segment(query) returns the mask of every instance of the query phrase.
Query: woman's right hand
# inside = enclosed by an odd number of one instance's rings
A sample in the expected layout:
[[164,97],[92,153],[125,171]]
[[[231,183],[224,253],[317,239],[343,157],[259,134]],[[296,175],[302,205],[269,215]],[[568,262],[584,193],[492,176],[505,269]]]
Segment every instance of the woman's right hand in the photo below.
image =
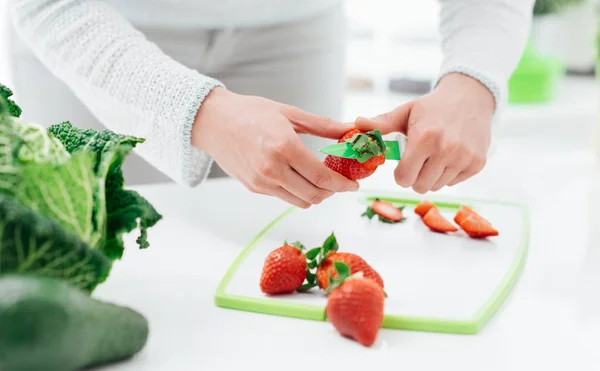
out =
[[208,153],[227,174],[241,182],[252,192],[275,196],[289,203],[302,208],[307,208],[324,200],[337,192],[357,191],[359,187],[357,183],[326,167],[302,142],[298,134],[308,134],[337,140],[350,128],[346,125],[322,117],[307,113],[297,108],[260,97],[239,95],[229,91],[221,87],[217,87],[207,96],[197,114],[192,131],[192,145]]

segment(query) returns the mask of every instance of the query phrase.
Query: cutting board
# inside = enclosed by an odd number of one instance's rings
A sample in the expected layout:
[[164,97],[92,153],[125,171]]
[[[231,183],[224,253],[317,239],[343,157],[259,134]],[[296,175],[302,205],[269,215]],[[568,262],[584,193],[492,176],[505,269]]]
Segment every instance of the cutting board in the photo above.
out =
[[[427,197],[436,204],[444,216],[451,222],[459,206],[465,203],[490,221],[499,232],[499,236],[482,239],[469,238],[460,228],[458,232],[443,234],[430,231],[414,211],[414,206],[421,200],[415,196],[374,191],[368,192],[337,194],[321,204],[306,210],[291,208],[280,215],[274,215],[271,223],[258,232],[228,269],[216,292],[215,303],[220,307],[309,320],[327,321],[325,310],[327,298],[323,291],[314,287],[310,292],[268,297],[260,291],[259,284],[262,267],[266,256],[285,241],[301,241],[308,249],[319,246],[332,232],[336,235],[340,251],[355,253],[363,257],[384,278],[386,294],[384,328],[464,334],[476,334],[495,315],[513,288],[525,263],[529,236],[529,222],[526,208],[520,205],[494,201]],[[404,206],[404,222],[393,224],[380,223],[375,217],[371,220],[360,216],[375,197]]]

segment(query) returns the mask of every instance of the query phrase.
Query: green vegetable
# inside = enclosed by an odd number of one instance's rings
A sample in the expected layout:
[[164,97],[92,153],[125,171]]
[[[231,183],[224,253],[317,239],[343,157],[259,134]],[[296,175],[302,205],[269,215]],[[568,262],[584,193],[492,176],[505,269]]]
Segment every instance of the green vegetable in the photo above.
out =
[[48,371],[72,371],[128,359],[135,355],[145,346],[149,333],[148,321],[140,314],[130,309],[93,299],[62,281],[50,278],[35,278],[31,276],[11,275],[0,277],[0,370],[21,371],[41,370]]
[[102,184],[96,202],[98,206],[98,217],[95,222],[103,227],[104,214],[108,214],[106,237],[103,247],[106,255],[113,260],[121,258],[124,248],[122,234],[130,232],[138,226],[137,220],[139,219],[140,235],[137,241],[140,248],[146,248],[150,245],[147,240],[147,230],[158,222],[162,217],[144,198],[134,191],[124,189],[124,179],[121,166],[128,153],[139,143],[143,143],[142,139],[130,136],[119,135],[107,130],[99,132],[91,129],[84,130],[73,127],[70,122],[64,122],[58,125],[51,126],[48,131],[59,139],[64,145],[69,153],[75,154],[82,150],[91,150],[95,155],[94,170],[98,177],[106,178],[106,185]]
[[69,232],[54,220],[37,213],[10,197],[0,194],[0,274],[16,272],[62,279],[76,287],[89,291],[93,290],[97,285],[105,279],[110,267],[110,261],[99,251],[93,250],[73,233]]
[[13,94],[13,92],[7,87],[1,84],[0,85],[0,97],[2,97],[7,103],[7,108],[11,116],[18,117],[20,117],[22,111],[20,107],[16,105],[13,101],[9,99]]
[[[93,276],[94,282],[85,281],[85,285],[68,276],[62,277],[78,287],[92,290],[106,279],[113,260],[121,259],[124,249],[123,234],[128,233],[139,227],[140,233],[137,242],[140,248],[147,248],[149,244],[147,238],[148,230],[163,218],[151,204],[135,191],[125,189],[121,166],[127,156],[137,144],[144,143],[143,139],[114,133],[108,130],[101,131],[80,129],[67,122],[52,126],[48,130],[36,124],[25,122],[11,115],[7,101],[0,96],[0,194],[15,201],[20,207],[10,206],[14,210],[29,216],[16,216],[16,220],[43,219],[62,229],[60,236],[66,236],[82,249],[93,250],[108,261],[108,268],[99,271]],[[13,236],[9,242],[4,235],[0,235],[0,251],[5,250],[9,252],[15,248],[10,244],[28,245],[37,240],[27,234]],[[0,274],[18,272],[20,265],[12,261],[1,269]],[[40,251],[41,246],[30,246],[31,251]],[[4,219],[0,213],[0,223]]]

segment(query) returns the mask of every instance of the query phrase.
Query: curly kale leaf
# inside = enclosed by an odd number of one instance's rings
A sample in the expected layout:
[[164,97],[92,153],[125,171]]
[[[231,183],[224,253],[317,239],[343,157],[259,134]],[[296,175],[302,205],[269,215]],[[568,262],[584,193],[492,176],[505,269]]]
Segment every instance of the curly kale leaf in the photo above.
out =
[[9,88],[5,86],[0,83],[0,97],[4,98],[4,99],[7,103],[7,108],[10,115],[14,117],[20,117],[20,116],[22,112],[21,108],[17,105],[13,101],[9,99],[13,94],[13,92]]
[[145,142],[140,138],[117,134],[108,130],[97,131],[92,129],[80,129],[75,127],[68,122],[64,122],[60,124],[51,126],[48,131],[58,139],[72,155],[83,150],[91,150],[95,155],[94,171],[99,179],[107,179],[99,187],[98,195],[95,201],[96,209],[94,223],[98,231],[106,231],[104,240],[101,244],[106,255],[111,259],[118,259],[123,255],[124,245],[122,235],[136,229],[139,220],[140,235],[136,241],[141,249],[149,246],[147,239],[147,230],[156,224],[162,217],[147,200],[134,191],[124,189],[124,179],[121,167],[126,157],[137,144]]
[[56,221],[66,229],[77,234],[81,240],[94,247],[101,239],[101,235],[94,229],[92,221],[95,207],[94,200],[98,187],[98,182],[93,172],[94,156],[90,151],[81,151],[72,156],[69,161],[57,165],[53,164],[30,164],[22,168],[20,187],[16,191],[14,197],[24,205],[39,213]]
[[61,279],[78,288],[92,292],[98,284],[105,281],[110,269],[110,261],[99,251],[92,249],[75,234],[70,232],[55,221],[32,210],[9,196],[0,194],[0,275],[11,273],[24,273]]

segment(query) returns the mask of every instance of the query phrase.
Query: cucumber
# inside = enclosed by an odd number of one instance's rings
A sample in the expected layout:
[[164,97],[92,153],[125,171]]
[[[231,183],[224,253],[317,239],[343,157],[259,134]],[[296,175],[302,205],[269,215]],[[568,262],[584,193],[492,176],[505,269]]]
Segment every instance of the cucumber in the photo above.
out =
[[94,299],[87,294],[61,280],[31,275],[5,275],[0,278],[0,370],[21,371],[43,370],[48,371],[73,371],[129,359],[145,347],[149,332],[148,322],[142,315],[130,309]]

